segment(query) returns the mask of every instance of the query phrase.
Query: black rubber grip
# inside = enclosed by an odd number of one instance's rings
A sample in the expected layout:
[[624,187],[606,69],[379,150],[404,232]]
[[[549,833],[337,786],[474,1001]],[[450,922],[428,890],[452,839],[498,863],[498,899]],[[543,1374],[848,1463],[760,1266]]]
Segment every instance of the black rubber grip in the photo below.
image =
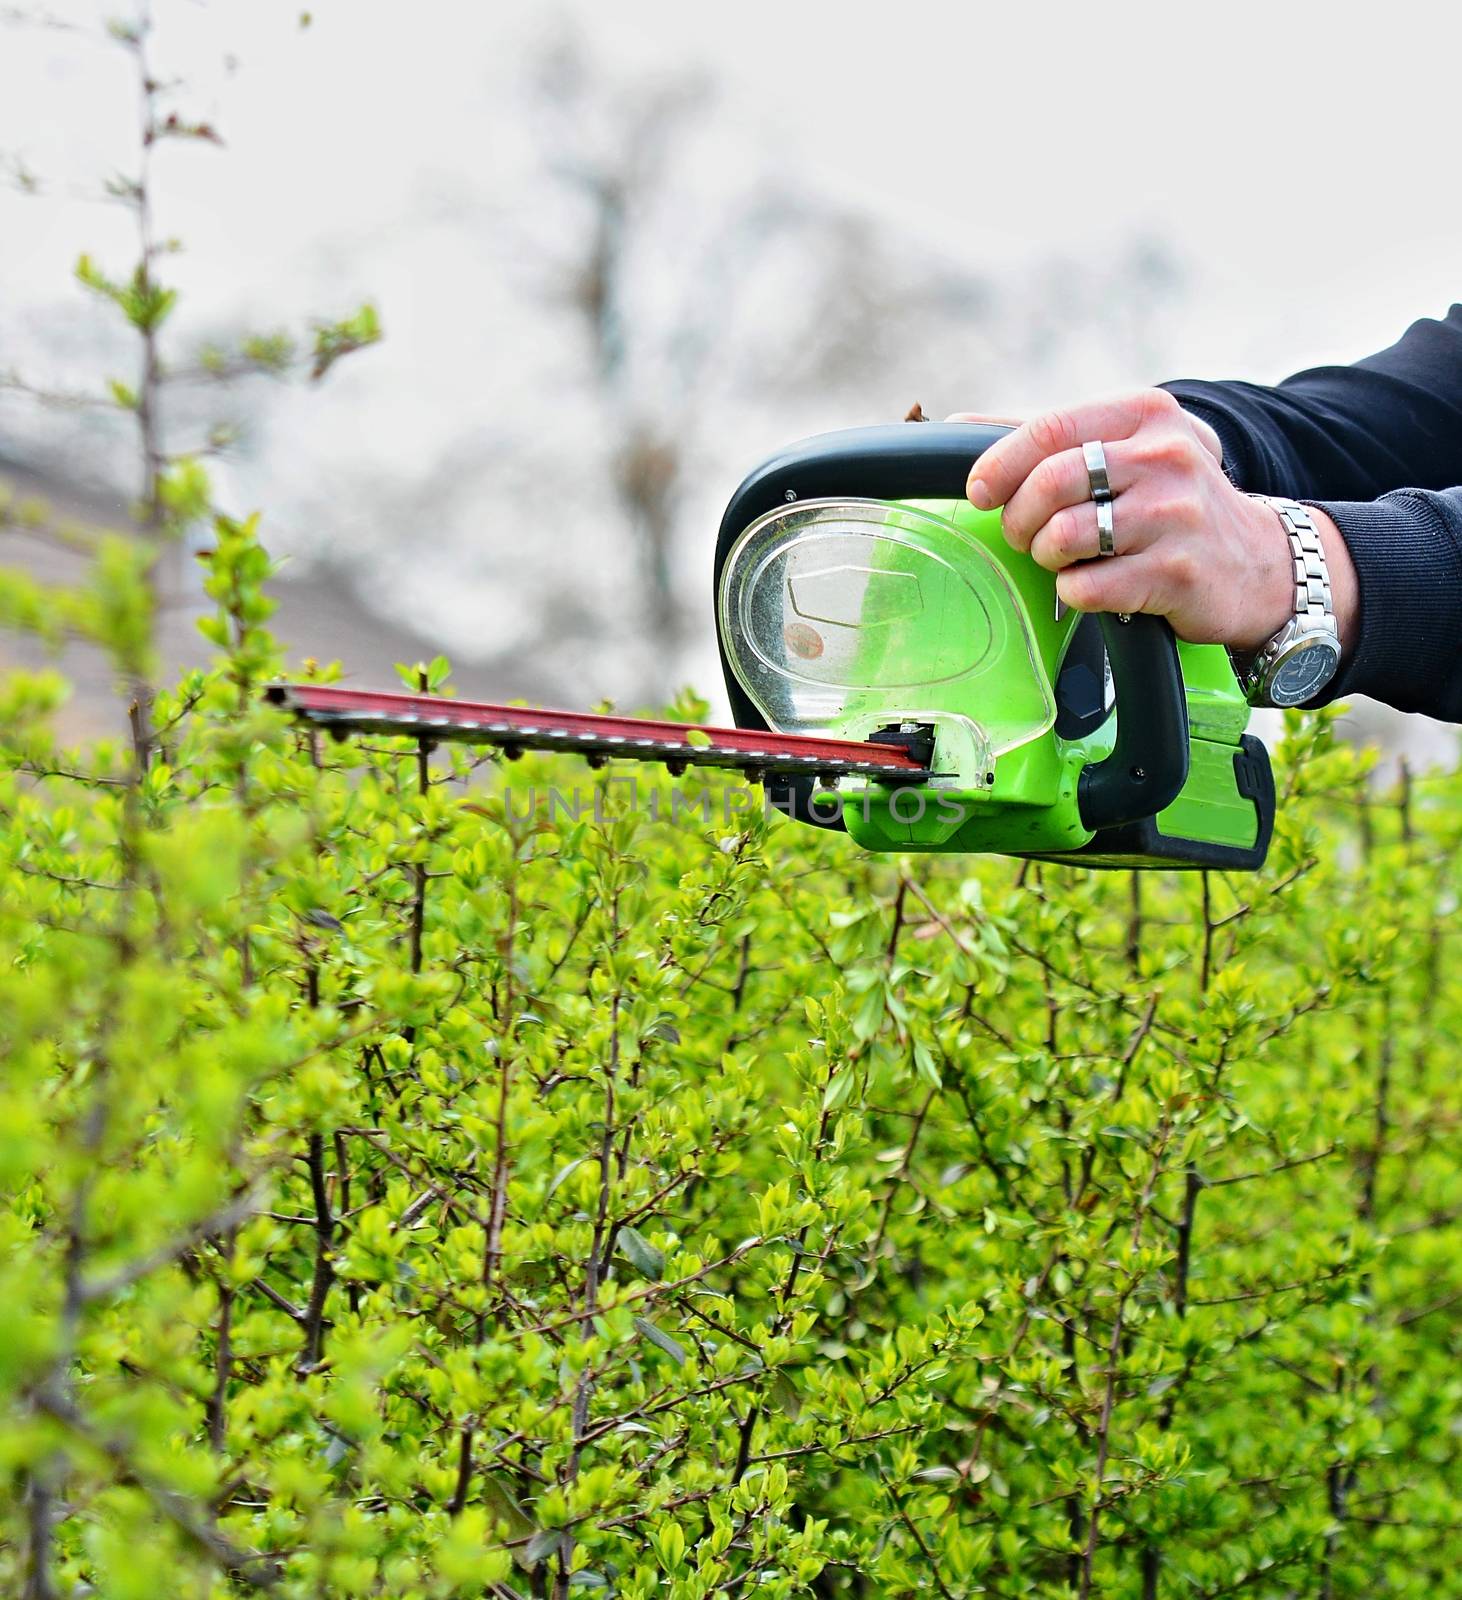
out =
[[1077,793],[1082,826],[1095,830],[1117,826],[1154,815],[1173,802],[1186,781],[1189,769],[1189,734],[1186,699],[1175,637],[1166,619],[1157,616],[1101,614],[1100,622],[1113,678],[1117,731],[1111,754],[1082,772]]

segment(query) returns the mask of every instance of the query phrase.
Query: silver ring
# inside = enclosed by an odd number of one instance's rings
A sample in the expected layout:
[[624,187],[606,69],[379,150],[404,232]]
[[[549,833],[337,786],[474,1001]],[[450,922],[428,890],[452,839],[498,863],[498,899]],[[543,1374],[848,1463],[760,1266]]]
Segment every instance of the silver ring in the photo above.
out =
[[1083,449],[1091,499],[1098,503],[1111,500],[1114,496],[1111,488],[1103,444],[1099,441],[1091,441],[1083,445]]
[[1096,502],[1096,513],[1100,556],[1108,557],[1116,554],[1114,527],[1114,509],[1112,500],[1108,498]]

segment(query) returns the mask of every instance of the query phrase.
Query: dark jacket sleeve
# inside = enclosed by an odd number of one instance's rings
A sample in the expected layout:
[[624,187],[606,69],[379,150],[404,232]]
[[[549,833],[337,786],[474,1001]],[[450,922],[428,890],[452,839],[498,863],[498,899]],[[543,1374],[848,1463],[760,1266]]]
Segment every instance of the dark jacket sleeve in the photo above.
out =
[[1239,382],[1179,381],[1164,385],[1188,410],[1212,424],[1223,444],[1226,471],[1239,487],[1317,504],[1335,520],[1353,557],[1359,585],[1359,633],[1353,654],[1318,703],[1359,692],[1401,708],[1462,722],[1462,305],[1454,305],[1444,320],[1420,319],[1392,347],[1349,366],[1314,368],[1271,387]]

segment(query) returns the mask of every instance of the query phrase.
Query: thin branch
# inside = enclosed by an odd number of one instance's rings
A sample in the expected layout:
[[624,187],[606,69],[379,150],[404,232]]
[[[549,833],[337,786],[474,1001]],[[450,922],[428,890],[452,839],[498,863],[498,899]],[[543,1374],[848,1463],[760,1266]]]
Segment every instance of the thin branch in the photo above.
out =
[[919,1551],[928,1574],[939,1593],[946,1600],[956,1599],[941,1577],[935,1555],[920,1533],[916,1524],[905,1508],[895,1489],[889,1482],[881,1466],[874,1465],[898,1519],[908,1532]]
[[315,1214],[316,1249],[310,1296],[301,1321],[305,1341],[296,1369],[302,1373],[314,1370],[320,1364],[323,1348],[326,1307],[330,1290],[335,1278],[333,1251],[335,1223],[326,1188],[324,1172],[324,1140],[321,1134],[311,1134],[308,1139],[307,1157]]
[[125,883],[95,880],[84,877],[58,873],[21,861],[16,861],[11,864],[23,874],[40,878],[64,886],[104,890],[114,892],[126,892],[130,886]]
[[255,1278],[252,1282],[252,1287],[256,1288],[267,1299],[298,1324],[303,1324],[305,1316],[304,1311],[275,1290],[263,1278]]
[[1214,1178],[1205,1177],[1202,1181],[1205,1188],[1215,1188],[1258,1180],[1325,1159],[1336,1153],[1338,1146],[1332,1144],[1322,1150],[1310,1155],[1289,1159],[1267,1168],[1236,1175]]
[[52,389],[33,384],[13,372],[0,375],[0,389],[23,396],[48,410],[69,411],[98,410],[118,410],[118,403],[113,396],[87,391]]

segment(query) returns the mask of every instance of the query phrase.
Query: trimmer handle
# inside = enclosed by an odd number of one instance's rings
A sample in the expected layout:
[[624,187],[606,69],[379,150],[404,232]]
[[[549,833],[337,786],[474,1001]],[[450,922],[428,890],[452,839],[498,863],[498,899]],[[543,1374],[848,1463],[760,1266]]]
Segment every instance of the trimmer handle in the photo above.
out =
[[1079,780],[1078,803],[1082,825],[1096,831],[1156,815],[1174,801],[1188,778],[1190,753],[1186,697],[1175,637],[1167,620],[1158,616],[1103,613],[1099,620],[1113,679],[1117,728],[1114,748],[1105,759],[1084,769]]

